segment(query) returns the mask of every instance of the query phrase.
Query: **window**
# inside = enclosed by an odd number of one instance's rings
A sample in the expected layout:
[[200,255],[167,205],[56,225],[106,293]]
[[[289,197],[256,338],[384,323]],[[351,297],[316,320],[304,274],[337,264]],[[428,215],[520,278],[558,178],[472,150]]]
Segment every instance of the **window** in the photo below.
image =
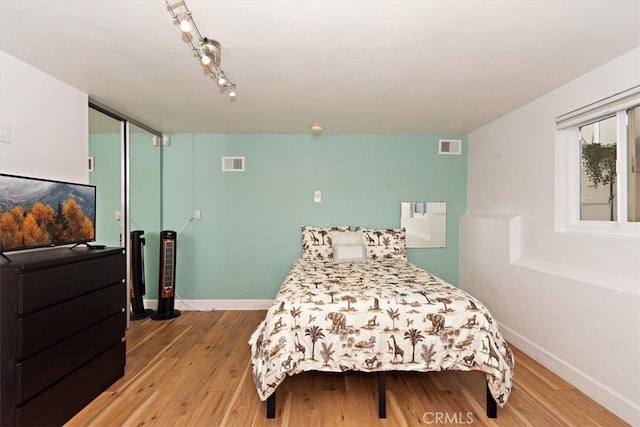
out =
[[616,115],[579,127],[579,132],[581,159],[580,212],[580,220],[608,220],[612,221],[616,219],[616,162],[617,158],[616,147],[617,136],[616,131]]
[[640,161],[637,154],[640,150],[640,86],[629,90],[557,118],[558,137],[556,143],[556,224],[558,229],[574,231],[640,236]]
[[640,159],[637,154],[640,154],[640,107],[636,107],[631,109],[628,115],[628,133],[629,137],[628,158],[628,165],[627,169],[628,175],[628,189],[629,211],[628,217],[630,222],[640,222]]

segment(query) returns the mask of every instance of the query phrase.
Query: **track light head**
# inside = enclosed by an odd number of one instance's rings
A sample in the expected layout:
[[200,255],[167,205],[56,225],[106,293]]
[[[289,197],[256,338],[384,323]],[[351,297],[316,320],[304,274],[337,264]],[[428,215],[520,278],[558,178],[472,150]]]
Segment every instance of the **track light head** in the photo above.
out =
[[184,13],[178,18],[179,20],[179,26],[180,30],[184,33],[190,33],[192,30],[192,25],[190,19],[190,13]]
[[[216,66],[220,66],[221,53],[221,46],[219,42],[215,40],[209,39],[205,37],[201,40],[200,47],[202,53],[203,63],[205,65],[209,65],[212,61]],[[204,59],[206,56],[210,60],[205,63]]]

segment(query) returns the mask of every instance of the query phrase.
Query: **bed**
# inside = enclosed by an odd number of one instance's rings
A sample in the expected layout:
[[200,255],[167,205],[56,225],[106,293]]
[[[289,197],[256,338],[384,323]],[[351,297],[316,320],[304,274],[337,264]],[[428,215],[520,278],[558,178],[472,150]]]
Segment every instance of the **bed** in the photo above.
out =
[[398,371],[480,370],[486,373],[487,389],[487,413],[491,418],[496,416],[496,403],[501,407],[506,403],[511,390],[514,360],[512,352],[500,333],[497,323],[484,305],[474,297],[407,261],[404,229],[377,230],[359,227],[355,233],[345,226],[332,228],[302,227],[303,257],[294,262],[265,317],[252,335],[249,341],[254,382],[260,399],[267,401],[267,417],[275,417],[275,391],[287,376],[307,371],[339,372],[353,370],[379,373],[379,416],[384,418],[384,371]]

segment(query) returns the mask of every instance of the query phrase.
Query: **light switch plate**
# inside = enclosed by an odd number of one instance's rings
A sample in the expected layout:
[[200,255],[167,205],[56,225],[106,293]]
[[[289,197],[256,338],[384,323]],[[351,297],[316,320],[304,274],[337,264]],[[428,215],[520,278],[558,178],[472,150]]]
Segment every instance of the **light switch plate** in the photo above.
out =
[[321,191],[317,190],[315,191],[314,192],[314,202],[316,203],[320,203],[321,201]]

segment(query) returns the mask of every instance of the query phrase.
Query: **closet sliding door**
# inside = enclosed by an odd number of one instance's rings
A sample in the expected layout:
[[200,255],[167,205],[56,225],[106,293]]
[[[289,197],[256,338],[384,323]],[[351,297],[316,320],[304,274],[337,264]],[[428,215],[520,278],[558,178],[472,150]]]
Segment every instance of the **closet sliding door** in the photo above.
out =
[[124,121],[120,120],[90,107],[89,112],[89,183],[97,186],[96,219],[96,242],[110,246],[123,246],[122,236],[124,235],[124,184],[123,180],[124,172]]
[[144,298],[157,301],[159,276],[159,261],[161,222],[161,142],[161,138],[134,124],[128,123],[128,138],[129,168],[127,176],[129,185],[128,202],[129,211],[128,216],[129,233],[133,231],[144,231],[144,254],[146,293]]
[[[90,183],[97,186],[96,239],[97,243],[120,247],[124,247],[127,255],[127,302],[130,298],[131,278],[131,247],[130,236],[132,231],[144,231],[144,267],[145,287],[144,300],[156,300],[158,295],[159,259],[159,239],[162,217],[161,165],[162,153],[161,134],[129,118],[96,103],[90,103],[89,114],[89,151]],[[128,304],[129,313],[132,307]]]

